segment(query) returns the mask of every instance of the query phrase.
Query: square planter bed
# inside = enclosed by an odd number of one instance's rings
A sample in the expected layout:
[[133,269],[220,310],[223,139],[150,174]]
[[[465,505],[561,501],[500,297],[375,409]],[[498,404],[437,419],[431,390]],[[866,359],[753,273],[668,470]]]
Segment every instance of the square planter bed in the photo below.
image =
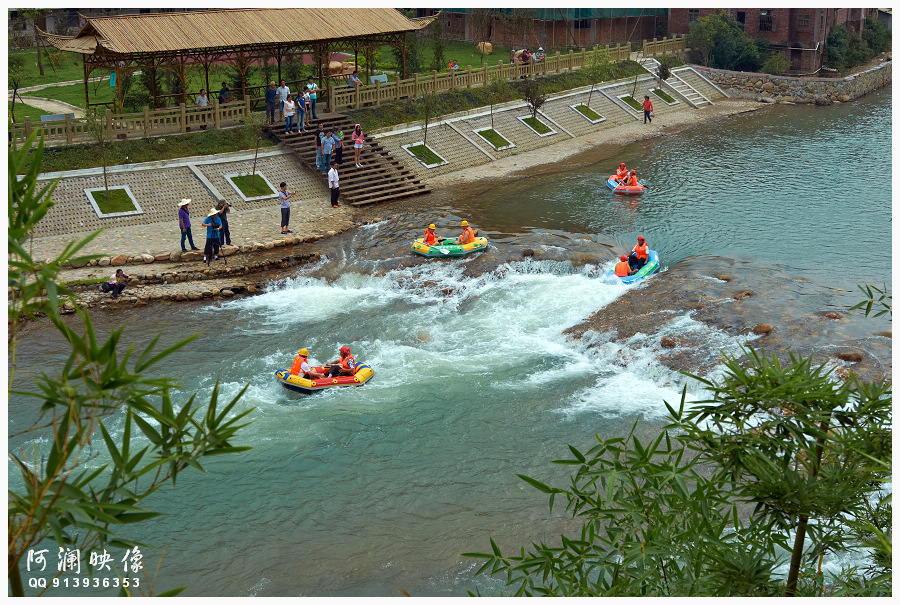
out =
[[679,103],[679,101],[661,89],[657,88],[650,91],[668,105],[674,105]]
[[536,134],[542,137],[556,134],[555,130],[540,120],[540,119],[529,116],[527,117],[517,117],[517,119],[521,121]]
[[643,108],[642,103],[636,100],[630,95],[619,95],[618,98],[635,111],[639,112],[643,112]]
[[112,218],[143,214],[141,207],[131,192],[130,186],[121,186],[109,187],[109,198],[107,199],[106,189],[103,187],[84,189],[88,200],[98,217],[103,218]]
[[242,200],[246,202],[270,199],[277,196],[277,192],[273,186],[268,180],[263,173],[257,171],[255,175],[251,173],[234,173],[222,175],[241,198]]
[[400,146],[409,153],[414,158],[427,168],[433,168],[447,164],[449,162],[437,154],[434,150],[420,142],[417,142]]
[[593,124],[597,124],[607,119],[586,105],[582,104],[570,105],[570,107],[585,119]]
[[490,145],[497,151],[509,149],[515,147],[515,144],[508,140],[495,129],[487,128],[486,129],[476,130],[472,131],[476,134]]

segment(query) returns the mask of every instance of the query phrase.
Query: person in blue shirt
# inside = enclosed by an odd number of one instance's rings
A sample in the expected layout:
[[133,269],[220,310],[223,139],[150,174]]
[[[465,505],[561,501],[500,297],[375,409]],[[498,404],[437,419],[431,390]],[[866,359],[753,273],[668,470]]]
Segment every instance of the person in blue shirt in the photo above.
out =
[[269,118],[270,124],[275,124],[274,115],[275,109],[278,103],[276,85],[275,81],[271,81],[265,92],[265,97],[267,117]]
[[219,246],[219,232],[221,228],[221,220],[218,218],[219,210],[213,207],[202,223],[207,227],[207,238],[204,253],[203,261],[209,266],[212,260],[218,260]]
[[322,159],[321,170],[323,174],[327,174],[331,164],[331,157],[332,151],[335,145],[335,142],[332,131],[329,127],[326,131],[321,143],[322,149]]
[[355,88],[357,85],[361,85],[361,81],[358,75],[358,71],[354,70],[349,78],[348,83],[349,88]]
[[298,94],[296,101],[296,116],[295,123],[299,129],[298,132],[306,133],[305,125],[305,121],[307,117],[308,107],[305,94]]
[[231,98],[230,90],[227,86],[227,83],[223,81],[222,83],[222,87],[218,93],[218,100],[219,104],[230,102]]

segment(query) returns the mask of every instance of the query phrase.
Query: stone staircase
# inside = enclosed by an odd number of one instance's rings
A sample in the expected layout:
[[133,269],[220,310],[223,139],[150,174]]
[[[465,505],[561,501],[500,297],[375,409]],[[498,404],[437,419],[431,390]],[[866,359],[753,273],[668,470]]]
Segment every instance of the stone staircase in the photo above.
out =
[[319,113],[319,119],[308,121],[306,133],[284,134],[284,123],[270,126],[270,132],[288,148],[292,150],[299,161],[327,183],[327,176],[317,169],[315,163],[316,154],[313,134],[320,122],[335,132],[343,131],[343,162],[338,167],[340,183],[340,203],[358,207],[369,204],[390,201],[430,193],[432,189],[393,156],[378,142],[367,135],[360,159],[361,169],[354,166],[354,149],[350,136],[354,125],[346,115],[334,113]]
[[[665,82],[686,99],[689,104],[695,107],[699,107],[712,104],[711,100],[697,90],[681,77],[681,75],[686,75],[683,70],[672,70],[671,75]],[[689,67],[687,70],[693,72]]]
[[658,68],[660,64],[655,58],[642,58],[638,60],[638,63],[654,76],[658,76]]
[[679,78],[701,94],[711,102],[723,98],[729,97],[723,90],[711,82],[699,72],[690,67],[683,67],[673,70]]

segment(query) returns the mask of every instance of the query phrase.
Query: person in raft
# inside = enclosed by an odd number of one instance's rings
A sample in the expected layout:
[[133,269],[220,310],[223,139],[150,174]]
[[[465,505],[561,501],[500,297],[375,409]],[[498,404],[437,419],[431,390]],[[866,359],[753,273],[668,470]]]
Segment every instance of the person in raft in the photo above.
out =
[[456,239],[455,244],[461,245],[473,242],[475,238],[475,234],[474,232],[466,220],[461,221],[461,226],[463,229],[462,234]]
[[351,354],[349,346],[342,346],[339,351],[340,356],[336,361],[329,362],[330,369],[326,377],[347,376],[353,376],[356,372],[356,364],[355,360]]
[[309,379],[314,379],[325,378],[324,374],[314,371],[308,363],[308,351],[306,348],[302,348],[294,359],[290,374]]
[[638,236],[637,244],[628,258],[628,263],[634,273],[646,264],[649,258],[649,248],[645,241],[643,236]]
[[625,186],[638,186],[639,184],[636,174],[636,170],[632,169],[621,184]]
[[626,255],[622,255],[619,262],[615,265],[615,275],[619,277],[626,277],[631,275],[635,272],[630,268],[628,261],[628,257]]
[[430,224],[427,228],[423,237],[423,242],[427,245],[431,246],[442,243],[442,238],[438,237],[435,232],[436,227],[435,224]]
[[620,163],[618,167],[615,175],[617,182],[622,183],[624,179],[628,176],[628,171],[626,167],[625,163]]

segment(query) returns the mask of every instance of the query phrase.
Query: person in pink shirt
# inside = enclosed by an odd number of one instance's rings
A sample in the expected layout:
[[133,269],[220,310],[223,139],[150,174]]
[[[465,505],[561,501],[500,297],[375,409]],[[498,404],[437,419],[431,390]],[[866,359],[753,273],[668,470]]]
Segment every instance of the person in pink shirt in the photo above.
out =
[[354,144],[354,149],[355,165],[357,168],[361,168],[360,159],[364,137],[360,124],[355,124],[354,130],[351,134],[351,139]]

